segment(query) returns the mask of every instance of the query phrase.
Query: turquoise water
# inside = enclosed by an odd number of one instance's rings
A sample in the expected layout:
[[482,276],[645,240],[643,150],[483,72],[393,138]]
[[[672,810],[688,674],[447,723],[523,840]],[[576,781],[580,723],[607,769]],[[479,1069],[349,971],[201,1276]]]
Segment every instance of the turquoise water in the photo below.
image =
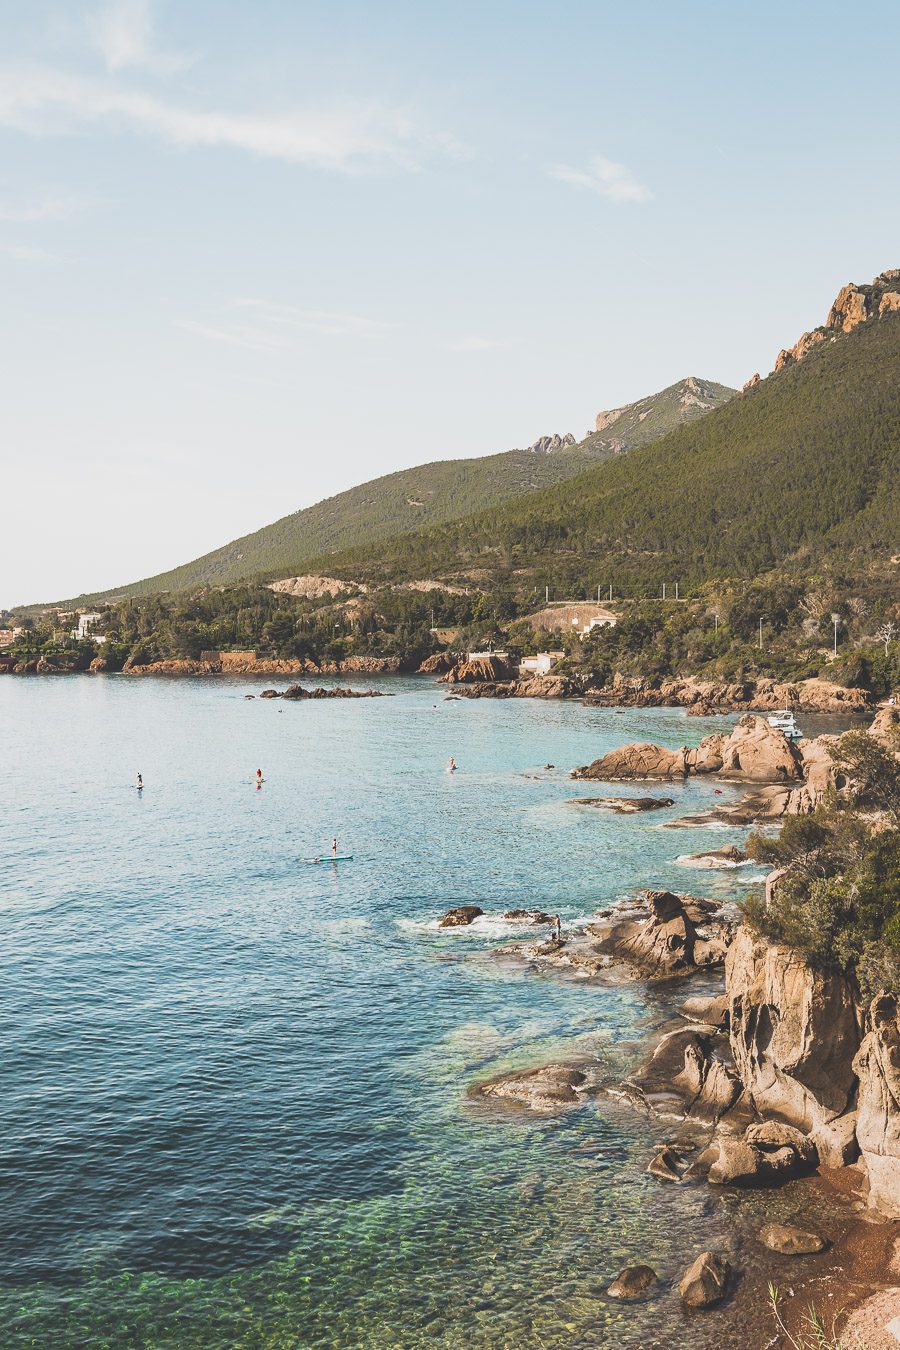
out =
[[[617,817],[567,804],[604,788],[569,781],[568,770],[629,739],[692,744],[731,719],[689,719],[676,710],[607,710],[533,701],[449,701],[430,680],[382,680],[385,699],[297,703],[246,699],[262,682],[82,677],[0,679],[2,874],[3,1091],[0,1095],[0,1317],[3,1347],[608,1346],[664,1344],[704,1346],[709,1325],[683,1319],[670,1298],[635,1309],[612,1306],[602,1291],[623,1263],[646,1259],[665,1275],[684,1268],[684,1254],[729,1241],[727,1220],[703,1189],[665,1189],[643,1175],[649,1151],[666,1131],[612,1105],[589,1106],[557,1121],[492,1116],[466,1102],[468,1086],[507,1067],[591,1054],[612,1079],[633,1059],[638,1041],[667,1016],[669,995],[530,972],[489,953],[526,933],[497,920],[506,908],[538,905],[573,923],[644,884],[735,896],[747,875],[685,872],[675,855],[740,838],[727,830],[667,831],[659,822],[712,804],[711,783],[665,788],[677,806],[652,816]],[[470,929],[438,932],[434,921],[448,906],[479,903],[489,915]],[[353,863],[310,867],[298,859],[327,849],[334,833]],[[452,753],[461,769],[454,777],[442,768]]]

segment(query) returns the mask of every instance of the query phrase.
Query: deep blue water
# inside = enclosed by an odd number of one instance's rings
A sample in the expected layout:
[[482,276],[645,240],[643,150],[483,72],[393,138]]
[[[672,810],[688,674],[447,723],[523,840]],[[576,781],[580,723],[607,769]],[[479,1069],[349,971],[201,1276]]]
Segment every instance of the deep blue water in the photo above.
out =
[[[567,703],[448,700],[430,680],[381,680],[384,699],[296,703],[245,699],[265,682],[87,677],[0,679],[2,1090],[0,1094],[0,1298],[4,1346],[527,1346],[643,1344],[640,1317],[603,1303],[603,1287],[626,1259],[673,1263],[677,1237],[702,1225],[719,1237],[723,1220],[697,1192],[665,1193],[642,1173],[658,1127],[590,1107],[559,1122],[492,1119],[466,1105],[466,1087],[501,1068],[573,1053],[595,1055],[612,1075],[630,1060],[637,1041],[665,1016],[664,999],[638,988],[532,974],[490,956],[497,944],[525,934],[496,921],[507,908],[539,905],[575,922],[644,884],[735,896],[747,875],[685,872],[675,855],[740,837],[727,831],[666,831],[660,822],[712,803],[711,783],[665,788],[677,805],[669,812],[622,818],[568,804],[598,787],[570,782],[568,770],[629,739],[691,744],[731,719],[694,719],[672,710],[594,710]],[[479,903],[490,916],[470,929],[438,932],[436,917],[458,903]],[[353,863],[308,867],[300,858],[326,850],[334,833]]]

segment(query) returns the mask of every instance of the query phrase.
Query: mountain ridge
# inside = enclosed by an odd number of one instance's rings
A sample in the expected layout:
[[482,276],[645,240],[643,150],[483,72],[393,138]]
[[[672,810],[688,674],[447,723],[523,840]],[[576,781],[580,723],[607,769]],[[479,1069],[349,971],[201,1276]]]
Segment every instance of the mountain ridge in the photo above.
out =
[[[736,396],[736,389],[690,376],[619,410],[623,415],[636,408],[645,415],[625,416],[616,438],[592,433],[577,443],[570,434],[540,437],[532,446],[480,457],[434,461],[380,476],[283,517],[180,566],[138,581],[82,595],[61,604],[78,605],[185,590],[204,585],[230,585],[256,578],[273,580],[305,571],[308,560],[355,546],[367,546],[427,526],[438,525],[577,476],[587,464],[603,462],[646,444],[675,425],[704,415],[710,407]],[[706,402],[694,402],[696,386],[706,391]]]

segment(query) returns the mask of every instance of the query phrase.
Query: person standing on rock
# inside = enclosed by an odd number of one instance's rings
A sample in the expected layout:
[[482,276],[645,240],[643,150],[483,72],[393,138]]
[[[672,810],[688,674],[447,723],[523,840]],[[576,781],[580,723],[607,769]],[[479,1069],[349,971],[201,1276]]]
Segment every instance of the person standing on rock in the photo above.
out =
[[557,941],[561,941],[561,920],[559,914],[551,915],[552,937]]

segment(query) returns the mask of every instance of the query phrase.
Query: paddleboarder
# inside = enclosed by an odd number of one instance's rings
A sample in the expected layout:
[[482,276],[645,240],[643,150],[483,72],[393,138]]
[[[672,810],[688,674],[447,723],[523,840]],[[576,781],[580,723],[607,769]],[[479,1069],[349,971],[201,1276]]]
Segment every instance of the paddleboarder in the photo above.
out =
[[143,784],[142,775],[138,771],[136,784],[136,788],[140,793],[143,789]]
[[336,837],[333,837],[332,841],[331,850],[331,855],[333,859],[337,858],[338,850],[338,841]]

